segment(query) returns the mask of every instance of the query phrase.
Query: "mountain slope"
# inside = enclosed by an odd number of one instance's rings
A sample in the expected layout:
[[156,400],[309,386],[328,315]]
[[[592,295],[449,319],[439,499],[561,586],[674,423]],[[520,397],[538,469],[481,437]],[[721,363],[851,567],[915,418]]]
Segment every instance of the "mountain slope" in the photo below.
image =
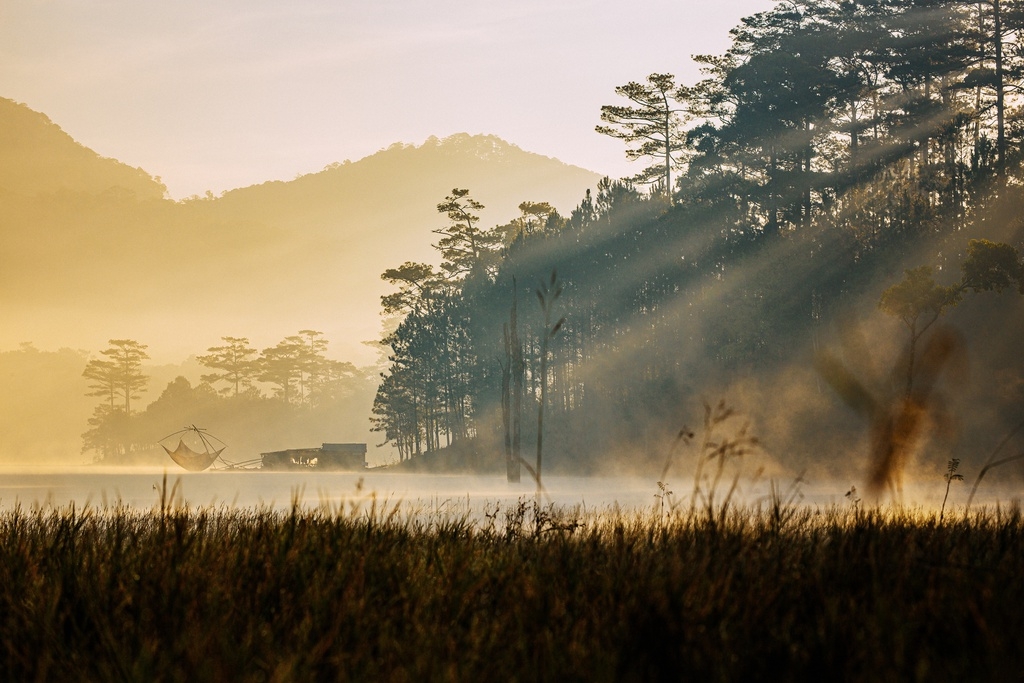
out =
[[[333,356],[359,363],[371,361],[376,355],[362,343],[380,336],[379,297],[388,290],[379,273],[408,260],[437,260],[431,231],[447,223],[435,208],[454,187],[466,187],[486,208],[479,212],[484,227],[509,221],[522,201],[546,201],[568,213],[598,180],[597,175],[521,149],[494,137],[459,135],[414,146],[398,144],[355,163],[337,164],[289,182],[270,182],[225,193],[222,197],[171,202],[145,173],[102,158],[74,142],[42,115],[18,111],[23,137],[16,152],[8,153],[0,194],[0,294],[6,303],[0,314],[0,350],[29,340],[44,348],[66,346],[97,350],[110,338],[130,337],[149,345],[154,358],[176,361],[218,343],[220,336],[249,336],[257,346],[268,346],[301,329],[318,329],[332,341]],[[37,157],[49,159],[48,166],[32,161]]]
[[97,194],[108,191],[129,192],[141,199],[158,199],[164,196],[166,188],[143,171],[99,155],[76,142],[47,117],[9,99],[0,98],[0,190],[31,196],[65,191]]

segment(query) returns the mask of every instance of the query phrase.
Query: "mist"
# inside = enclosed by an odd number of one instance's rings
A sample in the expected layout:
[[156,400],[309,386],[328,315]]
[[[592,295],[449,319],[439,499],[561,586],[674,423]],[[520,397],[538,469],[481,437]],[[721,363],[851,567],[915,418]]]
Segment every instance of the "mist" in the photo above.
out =
[[16,680],[474,680],[538,678],[562,680],[817,680],[1012,680],[1023,668],[1024,429],[1024,1],[763,2],[419,3],[101,3],[9,2],[0,12],[0,99],[0,611],[0,668]]
[[[0,361],[9,385],[0,454],[7,466],[167,466],[159,438],[194,423],[229,443],[225,464],[256,461],[262,452],[343,442],[368,443],[368,465],[404,475],[460,475],[529,480],[531,466],[551,477],[611,477],[660,490],[732,492],[750,502],[779,481],[843,501],[855,487],[875,500],[902,500],[962,473],[975,480],[998,458],[1003,482],[1020,478],[1022,291],[1019,142],[1009,85],[980,78],[968,56],[973,29],[996,21],[984,9],[937,12],[908,5],[883,16],[868,6],[839,14],[814,5],[789,13],[782,6],[740,22],[724,55],[697,57],[701,77],[653,73],[610,89],[593,122],[641,166],[632,178],[615,181],[486,135],[460,135],[392,147],[295,178],[172,202],[161,179],[84,148],[41,113],[5,99],[0,104],[13,143],[3,149],[3,310]],[[137,388],[89,384],[119,339],[141,345]],[[244,359],[231,369],[213,357],[232,339],[244,341]],[[920,61],[938,37],[963,49]],[[847,38],[861,33],[877,37],[886,53]],[[294,364],[281,376],[270,367],[284,357]]]
[[111,338],[132,338],[146,344],[158,363],[180,363],[229,335],[246,336],[263,348],[300,329],[323,330],[343,359],[364,367],[376,361],[376,352],[364,343],[379,340],[381,329],[379,298],[388,291],[379,274],[393,265],[395,245],[402,245],[404,260],[430,260],[436,201],[468,175],[476,179],[475,188],[496,223],[515,215],[518,204],[530,196],[569,209],[599,176],[523,150],[491,136],[456,135],[415,146],[398,144],[356,162],[336,163],[288,182],[272,182],[177,202],[165,199],[163,184],[140,169],[134,169],[81,146],[44,115],[8,100],[0,100],[0,116],[8,143],[0,149],[0,187],[4,191],[2,247],[4,274],[0,289],[6,303],[0,317],[0,349],[12,349],[29,340],[41,349],[78,348],[96,352]]

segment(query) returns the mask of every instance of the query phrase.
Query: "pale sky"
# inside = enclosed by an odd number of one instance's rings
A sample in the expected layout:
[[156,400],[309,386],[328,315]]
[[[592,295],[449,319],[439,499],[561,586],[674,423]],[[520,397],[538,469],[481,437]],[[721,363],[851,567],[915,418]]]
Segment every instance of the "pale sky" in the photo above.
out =
[[415,143],[460,132],[494,134],[528,150],[618,178],[640,170],[625,160],[622,142],[595,133],[601,105],[619,103],[613,88],[656,72],[675,73],[680,82],[693,83],[700,77],[690,55],[723,52],[729,44],[728,32],[740,18],[772,7],[771,0],[296,0],[177,0],[168,3],[133,0],[1,0],[0,5],[0,95],[40,110],[85,146],[161,177],[174,199],[318,171],[332,162],[359,159],[397,142]]

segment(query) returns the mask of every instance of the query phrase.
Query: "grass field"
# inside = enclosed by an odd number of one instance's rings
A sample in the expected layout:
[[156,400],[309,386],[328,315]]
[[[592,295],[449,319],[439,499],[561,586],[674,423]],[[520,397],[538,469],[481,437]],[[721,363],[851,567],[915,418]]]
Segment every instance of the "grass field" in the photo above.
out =
[[531,503],[492,508],[478,521],[459,514],[424,514],[378,504],[290,511],[175,508],[165,500],[150,513],[113,509],[16,510],[0,513],[0,674],[3,680],[150,681],[432,680],[959,681],[1019,680],[1024,671],[1024,521],[1016,507],[938,516],[899,508],[802,508],[777,504],[766,509],[650,514],[538,509]]

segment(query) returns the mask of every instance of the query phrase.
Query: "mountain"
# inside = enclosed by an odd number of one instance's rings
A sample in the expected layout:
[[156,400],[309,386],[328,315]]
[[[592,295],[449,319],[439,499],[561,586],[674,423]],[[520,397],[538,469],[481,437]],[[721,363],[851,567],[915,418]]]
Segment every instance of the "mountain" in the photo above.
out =
[[4,99],[0,104],[0,130],[5,139],[0,176],[0,293],[5,303],[0,316],[0,350],[29,340],[42,348],[71,347],[97,351],[111,338],[132,338],[149,345],[153,357],[175,362],[219,343],[220,336],[246,336],[262,349],[301,329],[320,329],[331,342],[332,356],[361,364],[373,361],[376,353],[362,343],[380,337],[379,297],[389,291],[379,274],[406,261],[437,261],[431,231],[447,224],[435,208],[454,187],[466,188],[486,207],[479,212],[483,226],[502,224],[515,217],[522,201],[547,201],[567,214],[600,176],[521,149],[493,136],[458,135],[417,145],[397,144],[361,160],[337,164],[287,182],[276,181],[230,191],[220,196],[174,202],[165,198],[163,186],[145,172],[104,158],[74,141],[43,115]]
[[97,153],[79,144],[47,117],[9,99],[0,98],[0,188],[9,192],[33,196],[65,191],[99,194],[110,191],[130,193],[141,199],[163,198],[167,188],[140,169],[131,167],[112,159],[100,157]]

